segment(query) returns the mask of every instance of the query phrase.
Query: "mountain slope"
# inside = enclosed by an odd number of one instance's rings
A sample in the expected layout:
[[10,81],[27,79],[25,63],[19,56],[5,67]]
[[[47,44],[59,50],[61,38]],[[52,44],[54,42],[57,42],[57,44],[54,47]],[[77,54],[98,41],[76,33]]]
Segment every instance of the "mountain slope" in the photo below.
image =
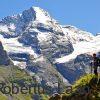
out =
[[53,94],[53,96],[51,96],[49,100],[58,100],[60,97],[60,100],[99,100],[100,98],[100,79],[98,80],[96,76],[92,74],[88,74],[84,76],[83,76],[72,85],[72,87],[67,88],[65,93],[61,94]]
[[[30,9],[26,10],[19,15],[11,16],[4,18],[0,23],[1,27],[7,26],[0,32],[0,40],[2,41],[3,45],[9,56],[12,60],[13,64],[18,66],[22,69],[25,69],[31,76],[31,73],[37,75],[35,76],[39,77],[40,82],[42,78],[44,79],[45,83],[46,84],[55,88],[56,87],[57,87],[58,78],[63,79],[68,85],[69,83],[55,68],[52,61],[56,58],[64,55],[67,54],[67,55],[73,51],[73,47],[72,45],[65,35],[63,34],[61,26],[53,19],[50,16],[47,12],[37,7],[31,7]],[[13,31],[9,28],[12,23],[15,29]],[[42,14],[42,18],[45,20],[42,20],[40,14]],[[8,29],[8,31],[5,30]],[[46,75],[47,77],[44,76]],[[63,53],[60,53],[61,52]]]
[[82,75],[86,73],[89,73],[89,65],[91,58],[91,53],[100,51],[100,41],[99,43],[100,38],[98,34],[98,36],[93,36],[91,33],[83,31],[75,27],[67,25],[65,26],[61,25],[49,15],[49,13],[38,7],[31,7],[31,8],[22,12],[22,14],[15,15],[13,16],[9,16],[5,18],[0,21],[0,40],[2,43],[9,56],[14,64],[15,65],[19,66],[19,68],[23,69],[29,73],[31,75],[35,74],[39,78],[40,82],[42,77],[46,83],[44,84],[48,84],[55,88],[57,85],[58,79],[63,80],[64,83],[68,84],[72,83],[78,78]]
[[100,50],[100,41],[99,43],[100,39],[100,36],[96,37],[98,36],[95,37],[91,40],[88,42],[84,41],[73,44],[74,50],[72,54],[70,54],[67,56],[61,57],[63,58],[56,59],[57,62],[63,63],[71,60],[72,59],[76,58],[76,56],[82,54],[86,53],[92,55],[92,53],[97,52],[99,52]]
[[7,53],[4,49],[0,40],[0,65],[7,65],[5,66],[10,65],[10,61],[11,62],[9,57],[8,57]]
[[63,95],[62,98],[62,100],[70,100],[68,99],[73,100],[78,100],[76,99],[83,100],[99,100],[100,98],[100,88],[99,90],[100,84],[100,78],[98,82],[97,76],[96,78],[95,76],[90,74],[91,75],[87,75],[82,77],[77,81],[76,82],[73,86],[73,90],[71,91],[73,91],[71,95],[70,93],[69,97],[67,93],[67,95]]

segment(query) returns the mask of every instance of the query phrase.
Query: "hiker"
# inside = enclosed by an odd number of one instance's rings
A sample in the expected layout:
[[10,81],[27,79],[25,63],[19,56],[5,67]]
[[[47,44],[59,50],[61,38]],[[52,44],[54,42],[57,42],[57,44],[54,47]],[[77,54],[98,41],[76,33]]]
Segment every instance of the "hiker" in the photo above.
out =
[[97,56],[94,52],[93,57],[93,63],[94,73],[97,77],[98,75],[98,68],[100,65],[100,58],[98,57]]

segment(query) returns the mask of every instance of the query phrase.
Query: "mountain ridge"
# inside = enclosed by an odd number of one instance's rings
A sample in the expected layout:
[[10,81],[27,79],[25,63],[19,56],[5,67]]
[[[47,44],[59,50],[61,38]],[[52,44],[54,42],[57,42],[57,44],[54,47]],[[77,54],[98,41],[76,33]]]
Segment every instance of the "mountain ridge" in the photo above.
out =
[[[36,7],[31,7],[31,8],[22,12],[22,14],[19,14],[14,17],[7,17],[1,21],[0,22],[0,39],[3,45],[9,56],[12,60],[13,63],[21,68],[26,70],[30,73],[32,73],[39,77],[41,81],[42,76],[45,80],[45,84],[46,83],[50,84],[53,88],[54,85],[54,88],[58,86],[56,84],[58,80],[58,79],[56,75],[58,75],[61,80],[66,80],[65,84],[71,84],[80,76],[84,74],[89,73],[89,65],[91,53],[100,51],[100,47],[99,36],[94,37],[91,33],[83,31],[75,27],[71,26],[64,26],[60,25],[57,21],[50,16],[49,13],[40,8]],[[89,60],[84,60],[84,58],[89,58]],[[69,79],[70,75],[73,78]],[[79,60],[82,58],[83,62]],[[88,68],[86,70],[85,64]],[[82,49],[84,50],[82,52],[81,48]],[[39,59],[39,58],[43,58],[44,59]],[[80,67],[82,68],[80,71]],[[90,46],[90,47],[87,46],[91,45]],[[97,51],[94,50],[98,49],[97,50]],[[44,76],[48,75],[47,76],[47,77]]]

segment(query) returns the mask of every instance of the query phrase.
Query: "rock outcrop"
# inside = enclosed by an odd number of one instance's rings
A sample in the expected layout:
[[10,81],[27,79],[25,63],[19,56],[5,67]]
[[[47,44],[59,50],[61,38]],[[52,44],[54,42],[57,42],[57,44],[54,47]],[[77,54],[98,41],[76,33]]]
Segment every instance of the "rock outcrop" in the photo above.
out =
[[4,49],[1,42],[0,43],[0,65],[9,65],[10,64],[10,60],[8,56],[6,51]]

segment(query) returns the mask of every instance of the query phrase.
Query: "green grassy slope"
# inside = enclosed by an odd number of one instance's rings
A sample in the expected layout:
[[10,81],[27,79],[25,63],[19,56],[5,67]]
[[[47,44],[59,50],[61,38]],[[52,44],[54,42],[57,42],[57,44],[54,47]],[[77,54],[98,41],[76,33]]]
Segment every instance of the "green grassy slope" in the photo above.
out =
[[[11,83],[16,83],[17,86],[20,87],[25,83],[27,85],[34,83],[34,82],[31,76],[28,75],[25,71],[18,68],[19,67],[14,66],[10,67],[12,66],[5,67],[7,66],[0,66],[0,83],[5,83],[7,87],[8,86],[10,86],[13,84]],[[33,100],[32,97],[34,94],[34,88],[32,88],[31,91],[32,91],[30,95],[30,93],[24,94],[23,95],[20,91],[18,94],[12,94],[12,92],[9,94],[3,94],[1,90],[0,93],[0,100],[8,100],[10,98],[13,100]],[[44,94],[42,94],[38,95],[43,99],[40,100],[47,100],[48,96]]]
[[99,80],[100,77],[97,78],[96,76],[92,74],[93,75],[89,74],[87,75],[86,75],[82,77],[78,80],[76,82],[72,87],[72,93],[68,94],[66,93],[62,95],[62,100],[100,100],[100,78]]
[[99,74],[99,77],[96,77],[96,76],[92,74],[93,75],[90,74],[86,74],[88,75],[83,76],[73,84],[71,88],[70,88],[68,92],[68,87],[65,92],[61,94],[57,94],[54,96],[52,96],[48,99],[51,100],[100,100],[100,78],[99,80],[100,76]]
[[[67,91],[61,94],[56,98],[53,98],[53,97],[49,99],[49,96],[45,94],[37,94],[41,99],[39,100],[100,100],[100,79],[95,76],[95,75],[88,74],[84,76],[83,76],[72,85],[72,92],[68,93],[67,92]],[[18,68],[19,67],[14,66],[10,67],[12,66],[5,67],[7,66],[0,66],[0,83],[3,82],[7,85],[10,86],[13,84],[11,83],[16,83],[17,86],[21,87],[24,83],[27,84],[34,83],[34,82],[31,76],[28,75],[25,71]],[[11,98],[13,100],[33,100],[33,96],[35,93],[34,94],[34,89],[32,89],[32,93],[30,94],[24,94],[20,93],[16,94],[9,93],[11,94],[2,94],[4,93],[0,92],[0,100],[8,100],[8,98]]]

